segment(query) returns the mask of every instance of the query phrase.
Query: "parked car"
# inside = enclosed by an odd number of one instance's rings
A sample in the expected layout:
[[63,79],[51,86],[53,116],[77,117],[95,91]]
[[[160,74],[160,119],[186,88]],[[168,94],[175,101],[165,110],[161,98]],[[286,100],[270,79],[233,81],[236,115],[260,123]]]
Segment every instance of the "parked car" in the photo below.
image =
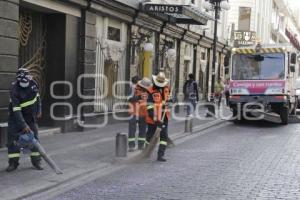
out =
[[297,103],[297,108],[300,108],[300,79],[297,79],[296,84],[296,89]]

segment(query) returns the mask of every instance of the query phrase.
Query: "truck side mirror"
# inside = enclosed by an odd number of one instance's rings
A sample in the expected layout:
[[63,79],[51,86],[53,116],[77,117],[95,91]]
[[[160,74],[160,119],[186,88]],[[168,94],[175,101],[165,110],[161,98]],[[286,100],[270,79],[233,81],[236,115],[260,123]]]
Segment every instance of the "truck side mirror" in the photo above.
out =
[[290,59],[290,63],[291,65],[295,65],[296,63],[297,58],[297,54],[295,53],[291,53]]

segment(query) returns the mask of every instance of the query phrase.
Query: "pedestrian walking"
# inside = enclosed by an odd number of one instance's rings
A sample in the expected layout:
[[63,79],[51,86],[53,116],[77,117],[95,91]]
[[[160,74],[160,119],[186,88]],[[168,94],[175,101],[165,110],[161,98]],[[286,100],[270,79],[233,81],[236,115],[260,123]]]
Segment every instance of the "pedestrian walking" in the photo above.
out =
[[146,136],[146,144],[149,144],[158,126],[161,128],[160,137],[159,147],[157,157],[157,161],[164,162],[167,160],[164,157],[167,145],[168,131],[168,122],[170,118],[170,112],[168,108],[168,104],[170,93],[170,89],[168,85],[169,81],[165,76],[166,75],[162,72],[152,76],[153,80],[153,86],[149,89],[150,93],[148,97],[147,105],[147,109],[148,113],[146,119],[147,124],[148,128]]
[[215,82],[214,92],[214,96],[217,101],[218,108],[220,108],[222,98],[222,94],[224,89],[224,85],[221,80],[221,79],[220,77],[216,83]]
[[230,91],[229,90],[230,86],[230,82],[231,81],[227,80],[225,85],[224,90],[226,101],[226,106],[229,106],[229,101]]
[[193,74],[189,74],[188,76],[189,78],[185,83],[183,88],[184,98],[187,103],[188,103],[187,108],[187,114],[188,116],[192,114],[195,111],[197,103],[199,100],[198,87]]
[[[19,165],[20,151],[19,147],[16,145],[19,138],[20,134],[24,134],[32,132],[34,133],[34,137],[38,140],[38,133],[37,118],[40,118],[42,116],[41,103],[38,86],[36,82],[32,78],[28,70],[24,68],[21,68],[17,71],[16,80],[12,85],[12,88],[10,92],[9,116],[8,123],[8,140],[7,144],[8,156],[8,161],[9,165],[6,169],[7,173],[16,170]],[[33,166],[38,170],[43,170],[41,163],[41,157],[37,149],[33,148],[31,151],[31,161]]]
[[128,144],[129,148],[129,152],[133,152],[135,148],[136,140],[136,129],[137,123],[139,128],[138,137],[138,149],[141,150],[144,148],[146,131],[147,128],[145,119],[147,114],[147,108],[148,90],[152,85],[152,84],[151,80],[147,78],[143,78],[142,80],[137,76],[136,76],[132,78],[132,94],[129,100],[130,104],[129,111],[131,117],[129,121]]

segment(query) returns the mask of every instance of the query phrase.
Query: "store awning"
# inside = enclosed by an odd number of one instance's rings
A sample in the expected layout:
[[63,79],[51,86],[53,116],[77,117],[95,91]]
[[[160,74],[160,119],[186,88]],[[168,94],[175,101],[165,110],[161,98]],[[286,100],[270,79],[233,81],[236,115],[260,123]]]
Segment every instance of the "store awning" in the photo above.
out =
[[140,5],[140,9],[145,12],[147,13],[151,13],[157,15],[164,15],[168,17],[169,21],[169,22],[179,24],[189,24],[202,25],[206,25],[208,20],[215,20],[211,16],[202,11],[198,8],[191,6],[187,5],[165,4],[142,3],[141,3]]

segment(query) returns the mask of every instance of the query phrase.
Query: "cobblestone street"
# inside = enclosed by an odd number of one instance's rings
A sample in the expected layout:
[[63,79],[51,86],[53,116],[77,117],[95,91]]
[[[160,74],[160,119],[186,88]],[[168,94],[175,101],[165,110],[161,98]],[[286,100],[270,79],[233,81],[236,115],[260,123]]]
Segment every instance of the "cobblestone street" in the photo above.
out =
[[300,200],[300,0],[0,0],[0,200]]
[[174,148],[168,150],[167,154],[168,162],[163,164],[152,161],[147,161],[144,163],[129,165],[127,168],[70,191],[55,198],[55,200],[82,199],[176,199],[190,199],[188,200],[210,199],[300,199],[300,189],[299,184],[300,176],[300,165],[299,161],[300,145],[299,125],[295,124],[287,126],[282,126],[264,122],[254,123],[255,122],[236,125],[229,123],[222,126],[212,129],[202,136],[193,136],[188,140],[182,141]]

